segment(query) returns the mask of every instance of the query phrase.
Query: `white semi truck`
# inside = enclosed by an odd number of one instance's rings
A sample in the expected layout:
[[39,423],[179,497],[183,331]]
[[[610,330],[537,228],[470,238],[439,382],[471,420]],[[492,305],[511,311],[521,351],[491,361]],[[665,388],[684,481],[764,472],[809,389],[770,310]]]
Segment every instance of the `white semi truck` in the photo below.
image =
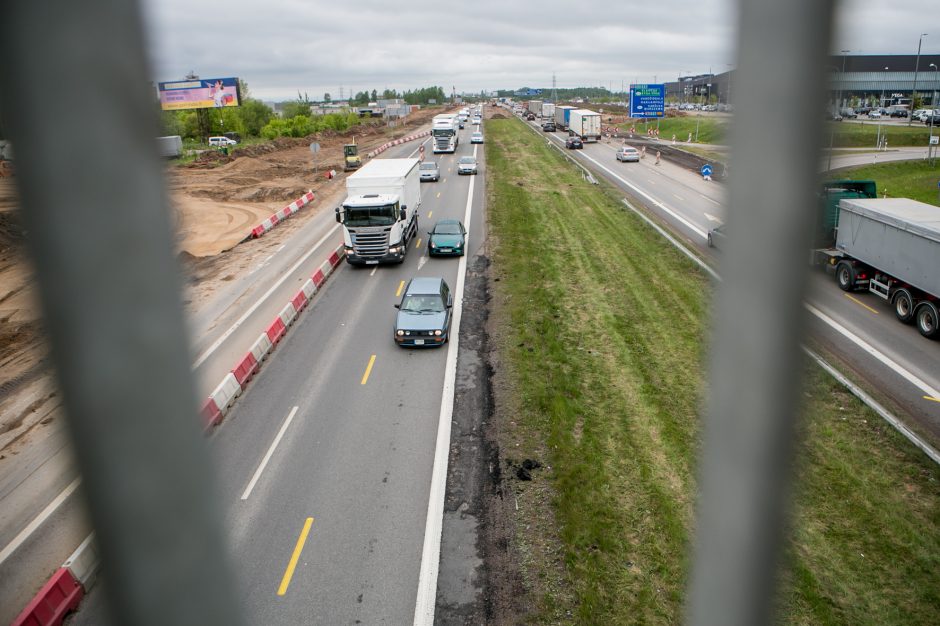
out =
[[346,179],[347,196],[341,207],[335,208],[336,220],[343,225],[343,233],[346,261],[353,265],[372,265],[403,262],[410,242],[418,233],[418,209],[421,202],[419,172],[419,159],[409,158],[372,160]]
[[432,149],[433,153],[455,153],[459,144],[459,136],[458,138],[459,124],[458,115],[452,114],[442,114],[434,117],[432,121],[432,138],[433,136]]
[[541,105],[541,118],[545,120],[553,120],[554,113],[556,108],[554,103],[548,102],[543,102]]
[[584,143],[592,142],[596,142],[600,139],[601,133],[601,118],[600,114],[586,109],[576,109],[570,111],[568,115],[569,119],[569,134],[579,136]]

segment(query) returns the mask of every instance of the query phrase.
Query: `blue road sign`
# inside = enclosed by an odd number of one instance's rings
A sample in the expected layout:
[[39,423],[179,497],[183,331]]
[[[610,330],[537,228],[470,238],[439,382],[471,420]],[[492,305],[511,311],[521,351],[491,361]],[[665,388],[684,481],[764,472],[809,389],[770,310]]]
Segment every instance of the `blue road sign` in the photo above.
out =
[[704,164],[701,168],[701,173],[703,177],[707,177],[712,175],[712,166],[709,164]]
[[639,84],[630,86],[630,116],[633,118],[660,118],[665,116],[665,86],[662,84]]

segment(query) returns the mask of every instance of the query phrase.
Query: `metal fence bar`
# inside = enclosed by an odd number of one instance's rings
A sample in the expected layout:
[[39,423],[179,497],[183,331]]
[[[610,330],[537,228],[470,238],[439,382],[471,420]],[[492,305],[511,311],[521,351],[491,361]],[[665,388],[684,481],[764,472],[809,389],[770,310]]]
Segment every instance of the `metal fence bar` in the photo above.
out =
[[832,0],[743,0],[739,3],[738,64],[735,87],[735,123],[730,133],[733,147],[728,220],[729,236],[713,310],[713,342],[709,371],[709,396],[704,426],[693,562],[688,597],[687,622],[696,626],[749,626],[771,623],[775,576],[785,519],[794,432],[803,360],[800,349],[806,318],[802,306],[808,279],[805,257],[811,229],[824,106],[828,95],[825,59],[828,53],[833,7]]
[[64,403],[101,552],[113,620],[120,624],[240,624],[212,485],[210,465],[197,411],[180,297],[181,283],[169,221],[168,197],[156,151],[155,97],[149,88],[140,11],[136,2],[12,0],[5,3],[0,32],[0,106],[17,154],[17,183]]

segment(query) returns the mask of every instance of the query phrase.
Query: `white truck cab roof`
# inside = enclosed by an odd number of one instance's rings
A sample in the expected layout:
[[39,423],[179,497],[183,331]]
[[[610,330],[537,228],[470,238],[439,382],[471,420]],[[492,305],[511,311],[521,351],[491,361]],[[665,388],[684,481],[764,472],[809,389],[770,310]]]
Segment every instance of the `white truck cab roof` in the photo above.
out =
[[399,201],[399,196],[396,194],[365,194],[362,195],[347,197],[343,204],[344,207],[354,208],[376,206],[381,206],[393,204]]

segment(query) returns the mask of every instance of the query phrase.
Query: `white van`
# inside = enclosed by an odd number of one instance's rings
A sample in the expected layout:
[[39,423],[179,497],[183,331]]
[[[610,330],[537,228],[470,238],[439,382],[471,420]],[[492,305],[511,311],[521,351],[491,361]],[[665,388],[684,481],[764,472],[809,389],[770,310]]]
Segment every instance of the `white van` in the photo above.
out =
[[211,147],[225,147],[237,145],[237,141],[223,136],[217,136],[213,137],[210,137],[207,144]]

